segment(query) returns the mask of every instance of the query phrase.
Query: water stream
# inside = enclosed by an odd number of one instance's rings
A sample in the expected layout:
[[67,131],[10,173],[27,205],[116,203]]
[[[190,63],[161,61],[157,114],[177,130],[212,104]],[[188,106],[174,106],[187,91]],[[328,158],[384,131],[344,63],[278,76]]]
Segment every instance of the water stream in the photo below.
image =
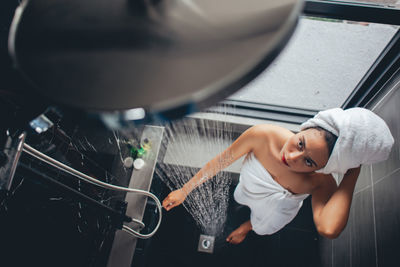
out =
[[[156,173],[172,191],[180,188],[199,171],[200,168],[213,158],[218,155],[230,145],[233,139],[233,134],[232,127],[229,123],[200,119],[187,118],[182,120],[173,122],[165,126],[166,135],[162,142],[166,149],[166,153],[163,162],[159,162]],[[213,178],[201,177],[207,181],[200,185],[189,194],[183,204],[186,209],[191,215],[203,233],[207,235],[216,236],[220,235],[223,230],[227,216],[228,201],[229,188],[231,180],[229,172],[219,172]],[[222,166],[228,158],[220,158],[220,164]]]

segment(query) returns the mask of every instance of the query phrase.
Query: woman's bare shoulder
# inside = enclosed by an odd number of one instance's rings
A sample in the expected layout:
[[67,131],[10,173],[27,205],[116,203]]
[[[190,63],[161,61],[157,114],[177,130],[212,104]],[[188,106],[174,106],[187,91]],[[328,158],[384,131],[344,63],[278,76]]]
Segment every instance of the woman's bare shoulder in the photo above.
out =
[[264,134],[271,135],[279,135],[284,134],[291,133],[291,131],[287,129],[277,125],[269,124],[259,124],[251,127],[249,129],[253,134],[258,135],[266,135]]
[[337,186],[336,182],[334,178],[331,174],[327,174],[319,173],[314,172],[311,176],[313,183],[313,188],[316,189],[327,191],[329,191],[333,190],[337,188]]
[[276,147],[280,147],[286,140],[288,136],[293,133],[286,129],[275,125],[267,124],[260,124],[251,127],[245,131],[242,135],[247,141],[251,146],[253,151],[256,149],[264,149],[268,148],[271,149],[271,146]]

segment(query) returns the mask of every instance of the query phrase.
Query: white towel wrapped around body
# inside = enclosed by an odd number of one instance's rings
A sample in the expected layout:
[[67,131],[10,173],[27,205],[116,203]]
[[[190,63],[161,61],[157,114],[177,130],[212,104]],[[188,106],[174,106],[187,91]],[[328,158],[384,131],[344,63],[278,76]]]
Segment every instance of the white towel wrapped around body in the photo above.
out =
[[253,231],[260,235],[269,235],[278,231],[293,220],[302,206],[303,200],[309,196],[308,194],[293,194],[278,183],[251,152],[247,156],[243,163],[240,175],[240,179],[234,193],[235,200],[240,204],[248,206],[251,210],[250,219]]
[[335,108],[319,112],[314,118],[310,119],[301,125],[301,129],[318,126],[330,132],[338,137],[330,157],[325,167],[317,171],[327,174],[335,173],[340,174],[346,173],[348,169],[354,168],[364,164],[371,164],[388,159],[394,140],[388,127],[384,121],[378,116],[369,110],[362,108],[353,108],[345,110],[339,108]]

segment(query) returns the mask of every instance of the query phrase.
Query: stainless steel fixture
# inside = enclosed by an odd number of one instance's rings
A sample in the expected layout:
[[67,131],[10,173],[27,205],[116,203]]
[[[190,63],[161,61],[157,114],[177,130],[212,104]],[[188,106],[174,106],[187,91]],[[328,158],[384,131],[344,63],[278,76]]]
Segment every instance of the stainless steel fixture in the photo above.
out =
[[143,108],[147,117],[171,118],[185,115],[211,105],[233,93],[255,77],[269,65],[285,45],[295,27],[303,2],[296,0],[221,0],[217,2],[210,0],[155,1],[133,0],[52,0],[24,0],[16,10],[9,35],[9,51],[16,67],[42,94],[59,103],[92,111],[121,111]]
[[199,252],[213,253],[214,248],[214,244],[215,238],[214,236],[205,235],[201,234],[199,238],[198,249]]

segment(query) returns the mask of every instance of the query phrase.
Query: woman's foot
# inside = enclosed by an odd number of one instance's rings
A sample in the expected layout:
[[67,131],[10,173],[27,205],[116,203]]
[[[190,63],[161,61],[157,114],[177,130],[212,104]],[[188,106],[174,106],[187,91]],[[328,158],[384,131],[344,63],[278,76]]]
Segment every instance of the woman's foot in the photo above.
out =
[[241,225],[236,229],[227,237],[226,241],[232,244],[238,244],[242,242],[244,240],[248,233],[252,228],[249,220]]

